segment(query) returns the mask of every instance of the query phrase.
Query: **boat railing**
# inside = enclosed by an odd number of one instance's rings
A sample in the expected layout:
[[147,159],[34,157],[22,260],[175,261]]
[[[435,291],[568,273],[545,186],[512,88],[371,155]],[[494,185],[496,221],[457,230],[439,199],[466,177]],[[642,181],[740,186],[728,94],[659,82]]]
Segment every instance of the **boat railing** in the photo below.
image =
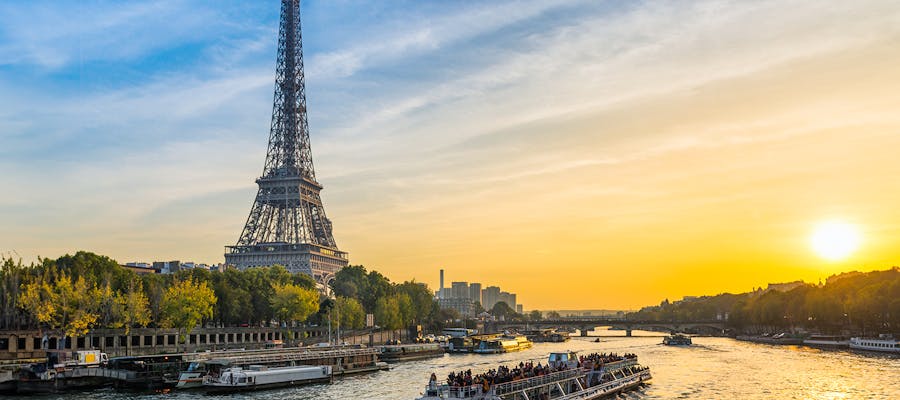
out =
[[529,388],[546,385],[575,378],[584,374],[584,371],[580,369],[574,369],[570,370],[566,370],[519,380],[494,385],[492,388],[493,393],[499,395],[522,391]]
[[633,366],[637,365],[637,358],[629,358],[622,360],[603,364],[603,369],[609,371],[607,370],[619,369]]
[[228,360],[232,365],[260,364],[266,364],[327,358],[349,357],[360,356],[374,356],[379,354],[379,350],[375,348],[357,348],[353,349],[347,349],[307,352],[301,352],[281,354],[250,355],[231,357],[222,357],[222,359]]

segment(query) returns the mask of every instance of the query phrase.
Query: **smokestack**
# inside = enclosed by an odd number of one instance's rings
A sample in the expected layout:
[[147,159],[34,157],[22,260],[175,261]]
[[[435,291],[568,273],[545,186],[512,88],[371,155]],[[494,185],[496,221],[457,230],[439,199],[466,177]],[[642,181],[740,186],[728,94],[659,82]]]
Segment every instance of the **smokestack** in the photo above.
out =
[[439,299],[443,299],[444,297],[444,290],[443,292],[444,286],[444,270],[440,268],[440,285],[438,295]]

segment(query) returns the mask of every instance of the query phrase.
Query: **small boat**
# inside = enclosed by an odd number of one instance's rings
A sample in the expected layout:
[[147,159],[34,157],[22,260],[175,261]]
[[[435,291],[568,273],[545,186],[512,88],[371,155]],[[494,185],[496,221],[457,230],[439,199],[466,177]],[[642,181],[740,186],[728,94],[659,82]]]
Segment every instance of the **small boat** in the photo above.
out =
[[672,334],[664,338],[662,343],[665,345],[674,346],[687,346],[692,345],[692,340],[689,336],[682,334]]
[[207,375],[204,379],[203,386],[207,393],[223,393],[258,390],[325,382],[330,382],[332,378],[332,366],[310,366],[297,366],[269,368],[263,366],[251,366],[247,369],[236,367],[224,369],[219,376]]
[[594,340],[593,341],[593,342],[598,343],[600,343],[600,339],[599,337]]
[[870,338],[854,337],[850,339],[849,344],[850,349],[872,351],[895,353],[900,353],[900,341],[899,341],[891,335],[883,334],[876,338]]

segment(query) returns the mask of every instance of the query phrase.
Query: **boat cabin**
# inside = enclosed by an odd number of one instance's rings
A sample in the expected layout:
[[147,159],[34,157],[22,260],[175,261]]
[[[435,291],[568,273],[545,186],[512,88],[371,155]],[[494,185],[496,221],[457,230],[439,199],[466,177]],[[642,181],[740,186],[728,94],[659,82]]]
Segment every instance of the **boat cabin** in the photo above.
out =
[[548,360],[548,364],[552,367],[557,369],[564,365],[570,369],[578,367],[579,360],[578,356],[576,352],[569,351],[567,352],[558,352],[550,353]]

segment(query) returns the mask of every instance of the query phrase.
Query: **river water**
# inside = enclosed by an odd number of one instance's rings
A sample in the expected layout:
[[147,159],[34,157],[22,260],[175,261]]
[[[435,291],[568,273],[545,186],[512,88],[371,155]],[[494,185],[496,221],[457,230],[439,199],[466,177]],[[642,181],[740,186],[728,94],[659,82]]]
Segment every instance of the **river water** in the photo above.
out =
[[[736,341],[732,339],[696,337],[691,347],[673,347],[660,345],[661,337],[637,337],[602,337],[600,343],[591,342],[595,338],[576,338],[566,343],[536,343],[533,348],[525,351],[500,355],[445,355],[440,358],[394,364],[392,370],[339,379],[335,383],[226,396],[231,399],[291,400],[311,399],[414,399],[419,396],[432,372],[445,379],[449,372],[471,369],[476,373],[504,364],[511,365],[527,360],[544,361],[550,351],[562,351],[636,353],[641,364],[649,366],[653,375],[653,383],[635,391],[619,396],[626,399],[900,399],[900,356],[832,350],[821,350],[800,346],[773,346]],[[136,395],[104,389],[88,393],[45,397],[49,399],[87,398],[111,400],[133,400],[137,397],[143,400],[183,400],[195,398],[197,393],[180,393]]]

